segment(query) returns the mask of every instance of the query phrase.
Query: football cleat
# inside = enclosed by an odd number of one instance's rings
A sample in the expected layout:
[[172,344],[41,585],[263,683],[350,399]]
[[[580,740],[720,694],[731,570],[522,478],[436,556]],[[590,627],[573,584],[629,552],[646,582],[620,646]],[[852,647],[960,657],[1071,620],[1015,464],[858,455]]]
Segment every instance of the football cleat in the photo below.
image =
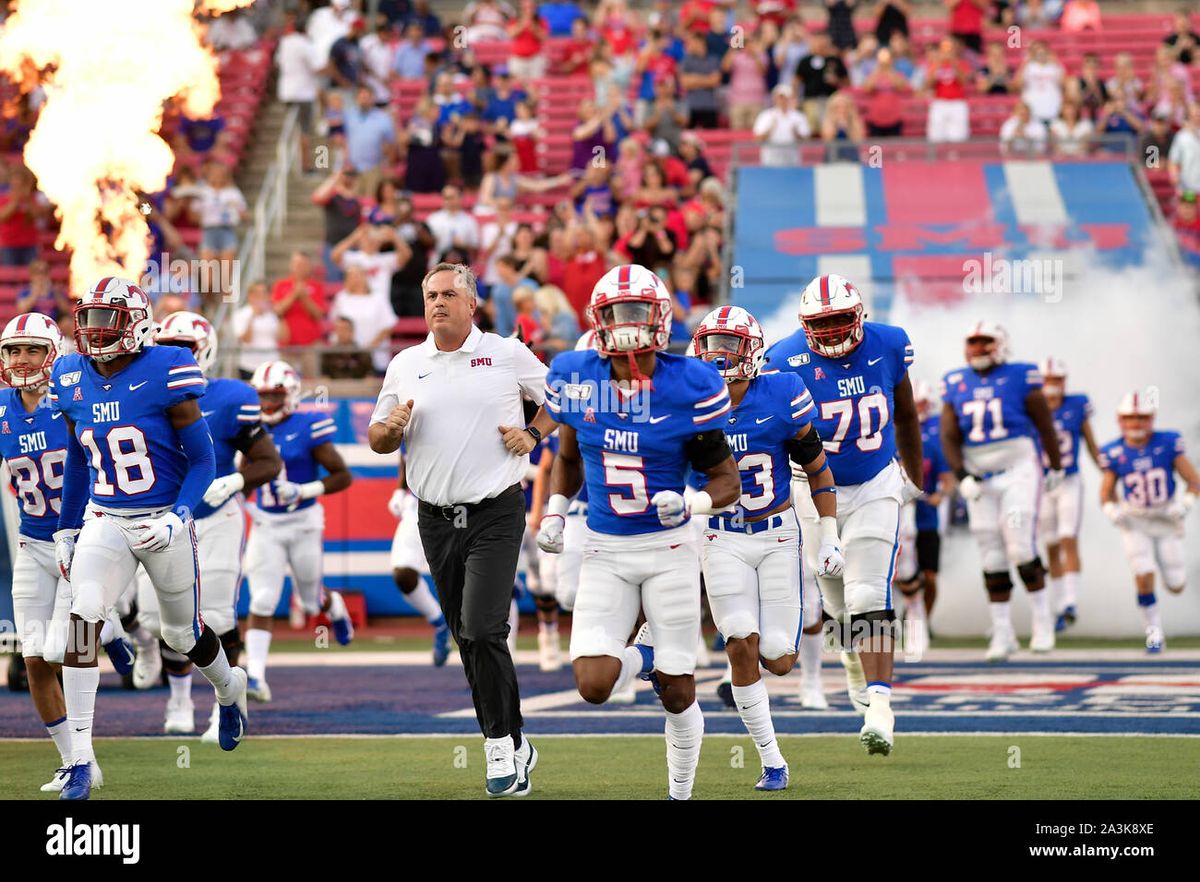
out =
[[209,724],[206,730],[201,734],[201,743],[219,744],[220,704],[214,701]]
[[1148,626],[1146,629],[1146,637],[1145,644],[1147,654],[1159,654],[1164,650],[1165,644],[1163,632],[1161,628],[1154,626]]
[[723,680],[718,683],[716,690],[717,695],[726,707],[732,709],[736,709],[736,703],[733,694],[731,681],[727,680]]
[[233,675],[237,682],[237,697],[232,705],[219,705],[218,743],[223,750],[230,751],[234,750],[242,740],[248,723],[247,695],[248,691],[248,678],[245,670],[240,667],[233,667]]
[[160,685],[162,667],[161,652],[158,639],[152,637],[149,641],[138,641],[133,667],[132,676],[133,684],[136,689],[147,689]]
[[[48,782],[40,787],[40,792],[61,792],[69,780],[71,767],[66,766],[56,770],[54,777]],[[91,763],[91,787],[98,788],[103,786],[103,773],[94,759]]]
[[841,660],[845,671],[847,683],[847,692],[854,710],[861,714],[865,714],[870,702],[867,692],[867,684],[861,661],[856,653],[841,652]]
[[247,698],[256,702],[263,703],[269,703],[272,698],[269,686],[265,678],[261,679],[249,677],[247,683]]
[[763,767],[759,781],[755,784],[754,789],[762,791],[777,791],[786,790],[789,782],[787,764],[781,767],[773,768]]
[[519,785],[519,781],[511,736],[501,738],[485,739],[486,775],[486,792],[489,797],[496,798],[513,794]]
[[557,629],[539,628],[538,637],[539,669],[544,672],[559,671],[562,667],[561,648],[559,642]]
[[1019,646],[1011,627],[996,629],[993,633],[984,659],[990,663],[1006,662],[1010,655],[1018,650]]
[[860,733],[860,741],[866,750],[868,754],[888,756],[892,750],[894,742],[894,715],[889,704],[877,702],[867,708],[864,719],[864,724]]
[[330,594],[330,601],[329,614],[335,638],[339,645],[345,646],[352,642],[354,634],[354,628],[341,593],[333,590]]
[[79,762],[69,767],[67,780],[60,792],[59,799],[64,800],[89,800],[92,786],[91,763],[87,762]]
[[538,761],[538,753],[535,747],[523,735],[521,748],[514,752],[514,761],[518,775],[518,784],[512,795],[516,797],[527,796],[531,791],[531,781],[529,776],[536,766]]
[[638,675],[640,679],[650,682],[657,696],[661,696],[661,685],[654,669],[654,657],[652,633],[648,621],[642,625],[637,634],[633,645],[638,649],[643,658],[643,665]]
[[822,685],[819,681],[817,683],[811,684],[803,684],[801,690],[801,707],[806,709],[825,710],[829,709],[829,703],[825,696]]
[[179,700],[172,698],[167,702],[164,726],[164,734],[193,734],[195,730],[194,713],[194,705],[190,697],[184,697]]
[[123,676],[133,671],[135,662],[134,648],[130,642],[123,638],[118,638],[106,643],[103,647],[117,673]]
[[450,652],[450,629],[443,616],[435,627],[433,646],[433,663],[436,668],[446,665]]
[[1040,615],[1035,611],[1032,618],[1032,630],[1030,642],[1030,650],[1036,653],[1046,653],[1052,651],[1055,646],[1055,623],[1048,610],[1044,615]]
[[1058,633],[1065,631],[1068,627],[1075,624],[1077,616],[1077,611],[1075,605],[1068,605],[1057,617],[1054,630]]
[[611,693],[605,703],[611,705],[623,706],[636,704],[636,690],[632,683],[619,693],[615,691]]

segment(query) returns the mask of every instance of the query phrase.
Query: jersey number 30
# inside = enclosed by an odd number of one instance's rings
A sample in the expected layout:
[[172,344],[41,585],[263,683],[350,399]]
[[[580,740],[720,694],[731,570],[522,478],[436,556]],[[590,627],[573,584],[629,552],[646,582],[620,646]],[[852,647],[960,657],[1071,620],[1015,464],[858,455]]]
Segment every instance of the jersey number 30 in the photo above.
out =
[[[90,453],[91,465],[97,476],[92,492],[97,496],[114,497],[118,488],[124,495],[134,495],[146,492],[155,484],[155,474],[148,452],[145,437],[141,430],[133,426],[118,426],[111,429],[103,441],[98,442],[91,428],[83,430],[79,437],[80,442]],[[105,469],[100,443],[107,446],[115,474],[116,484],[111,483]]]

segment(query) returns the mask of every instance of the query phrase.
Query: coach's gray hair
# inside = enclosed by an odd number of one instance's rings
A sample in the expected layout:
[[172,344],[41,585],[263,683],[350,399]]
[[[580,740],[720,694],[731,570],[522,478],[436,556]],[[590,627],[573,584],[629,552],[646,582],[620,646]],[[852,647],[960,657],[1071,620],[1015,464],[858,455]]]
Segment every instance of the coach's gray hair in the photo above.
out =
[[428,280],[435,274],[446,271],[450,271],[456,274],[456,287],[465,288],[471,297],[478,299],[476,277],[469,265],[444,262],[439,262],[424,276],[421,286],[423,296],[427,291]]

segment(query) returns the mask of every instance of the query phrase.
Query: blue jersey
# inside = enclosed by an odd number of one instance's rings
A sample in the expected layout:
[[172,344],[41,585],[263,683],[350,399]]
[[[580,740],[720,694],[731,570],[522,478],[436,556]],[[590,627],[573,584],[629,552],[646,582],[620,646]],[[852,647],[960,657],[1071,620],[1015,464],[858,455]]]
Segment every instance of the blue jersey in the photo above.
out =
[[[237,451],[234,442],[245,429],[259,425],[261,421],[261,410],[257,394],[254,389],[242,381],[222,378],[207,380],[207,388],[200,402],[201,411],[207,423],[213,443],[216,464],[214,477],[227,476],[235,471],[235,455]],[[200,519],[212,514],[214,510],[202,501],[194,511],[194,518]]]
[[[939,476],[950,470],[941,450],[940,433],[940,418],[935,414],[921,424],[923,459],[923,469],[922,488],[926,494],[936,493],[939,485]],[[919,498],[915,503],[915,525],[917,530],[937,530],[939,526],[938,508]]]
[[862,341],[852,352],[842,358],[832,359],[809,349],[803,330],[798,331],[771,347],[766,356],[770,368],[799,374],[817,404],[816,422],[837,486],[865,483],[892,464],[897,455],[893,419],[895,386],[903,380],[913,359],[913,346],[902,328],[866,321]]
[[336,432],[336,425],[333,417],[321,412],[294,412],[276,424],[267,428],[279,452],[283,467],[277,479],[258,488],[257,494],[258,506],[264,511],[275,513],[302,510],[316,504],[315,498],[301,500],[292,507],[282,505],[276,500],[273,488],[277,482],[288,481],[299,484],[308,483],[320,477],[320,466],[313,453],[315,449],[332,440]]
[[190,351],[176,346],[150,346],[111,378],[100,375],[90,358],[76,353],[60,357],[54,364],[49,394],[54,406],[74,422],[76,437],[89,463],[90,499],[100,506],[117,509],[154,509],[174,506],[190,465],[166,409],[204,394],[206,382]]
[[19,392],[14,389],[2,389],[0,393],[0,458],[7,462],[11,473],[11,482],[20,503],[20,534],[30,538],[49,541],[57,529],[68,439],[65,421],[45,398],[32,413],[26,411]]
[[670,529],[661,524],[649,499],[666,489],[682,494],[691,468],[685,445],[699,433],[722,428],[730,403],[726,383],[713,366],[694,358],[658,353],[652,378],[654,390],[623,399],[613,387],[610,362],[591,350],[564,352],[555,357],[548,372],[546,408],[554,420],[574,428],[582,456],[589,503],[587,526],[596,532],[613,535],[645,534]]
[[1035,365],[1027,363],[1004,363],[982,373],[968,367],[949,372],[943,379],[942,400],[953,408],[958,420],[964,446],[971,447],[989,444],[1020,437],[1037,438],[1037,431],[1028,413],[1025,402],[1029,392],[1042,387],[1041,373]]
[[[739,469],[742,491],[739,503],[747,515],[752,516],[775,510],[790,498],[791,464],[784,444],[806,428],[815,418],[815,405],[801,378],[791,373],[769,372],[751,380],[743,400],[723,420],[726,437]],[[694,486],[704,483],[698,474],[692,481]]]
[[[1080,447],[1083,425],[1093,414],[1093,408],[1087,396],[1080,394],[1065,395],[1062,402],[1053,414],[1055,430],[1059,445],[1062,467],[1066,475],[1078,474]],[[1049,461],[1045,451],[1040,451],[1044,471],[1049,471]]]
[[1129,446],[1119,439],[1101,447],[1100,467],[1117,475],[1122,500],[1134,509],[1152,509],[1162,507],[1171,501],[1175,493],[1175,458],[1184,452],[1184,441],[1180,433],[1168,431],[1154,431],[1145,445],[1137,448]]

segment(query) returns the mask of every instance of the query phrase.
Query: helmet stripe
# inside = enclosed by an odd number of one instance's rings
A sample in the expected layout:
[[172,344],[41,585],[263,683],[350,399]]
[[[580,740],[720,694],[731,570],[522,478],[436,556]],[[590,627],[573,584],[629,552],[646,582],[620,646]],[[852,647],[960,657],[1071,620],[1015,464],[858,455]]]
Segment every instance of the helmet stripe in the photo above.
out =
[[732,307],[728,306],[723,307],[718,315],[718,323],[723,326],[727,323]]
[[628,291],[630,287],[631,265],[626,264],[621,266],[619,270],[617,284],[618,282],[618,290],[623,292]]
[[20,334],[25,332],[27,322],[29,318],[29,314],[24,314],[19,319],[15,331]]
[[820,280],[820,292],[822,305],[826,306],[830,305],[829,277],[827,275],[823,275]]
[[103,294],[111,281],[113,277],[103,277],[95,287],[94,290],[97,295],[95,299],[99,299]]

